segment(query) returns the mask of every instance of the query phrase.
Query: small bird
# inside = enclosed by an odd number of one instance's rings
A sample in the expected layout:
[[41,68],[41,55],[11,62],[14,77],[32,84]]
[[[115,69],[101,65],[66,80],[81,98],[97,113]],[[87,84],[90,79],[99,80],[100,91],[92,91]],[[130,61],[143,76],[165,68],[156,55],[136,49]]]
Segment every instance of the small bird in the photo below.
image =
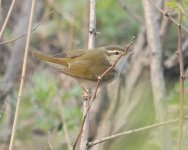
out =
[[[32,52],[34,56],[38,59],[46,62],[50,64],[60,72],[66,75],[70,76],[74,78],[79,82],[82,87],[87,88],[91,88],[96,87],[96,84],[100,76],[116,62],[115,66],[111,69],[101,78],[100,85],[103,84],[111,82],[117,75],[121,70],[122,66],[122,60],[124,60],[124,57],[127,53],[127,51],[123,48],[117,45],[108,45],[110,46],[106,46],[87,50],[86,49],[76,50],[70,51],[63,54],[57,55],[48,55],[35,51]],[[121,57],[119,61],[118,58],[120,57]],[[118,60],[118,61],[116,64],[117,59]]]

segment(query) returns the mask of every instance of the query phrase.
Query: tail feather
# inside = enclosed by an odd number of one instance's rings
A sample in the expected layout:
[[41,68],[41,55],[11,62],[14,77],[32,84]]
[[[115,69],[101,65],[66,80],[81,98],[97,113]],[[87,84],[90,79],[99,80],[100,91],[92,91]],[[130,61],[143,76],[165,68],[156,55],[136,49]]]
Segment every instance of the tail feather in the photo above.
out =
[[35,51],[32,51],[32,55],[38,59],[43,61],[52,63],[61,65],[65,66],[69,66],[68,65],[67,61],[64,60],[67,58],[57,58],[49,55],[43,54],[39,52]]

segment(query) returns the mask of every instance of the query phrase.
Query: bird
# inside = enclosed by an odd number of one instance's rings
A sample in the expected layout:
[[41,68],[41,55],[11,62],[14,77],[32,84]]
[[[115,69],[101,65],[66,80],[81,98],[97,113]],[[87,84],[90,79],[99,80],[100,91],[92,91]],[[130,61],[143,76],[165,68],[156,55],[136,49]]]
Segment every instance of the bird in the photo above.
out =
[[[52,55],[44,54],[38,51],[32,51],[33,56],[42,61],[44,61],[48,63],[55,68],[58,72],[74,78],[75,79],[80,83],[80,85],[86,89],[92,88],[96,86],[97,81],[100,79],[100,85],[106,85],[106,84],[111,82],[120,72],[122,67],[122,61],[126,59],[123,58],[128,54],[127,50],[124,48],[118,45],[107,45],[109,46],[105,46],[91,49],[81,49],[69,51],[66,52],[61,54]],[[103,72],[107,71],[105,74]]]

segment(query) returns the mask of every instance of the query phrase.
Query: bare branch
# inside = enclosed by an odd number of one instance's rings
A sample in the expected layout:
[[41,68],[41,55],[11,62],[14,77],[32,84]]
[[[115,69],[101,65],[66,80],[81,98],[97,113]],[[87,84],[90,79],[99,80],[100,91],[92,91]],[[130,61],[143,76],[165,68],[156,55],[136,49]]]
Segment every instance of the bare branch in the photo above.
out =
[[23,90],[23,88],[25,77],[26,70],[27,64],[28,55],[30,40],[31,35],[31,31],[33,16],[35,4],[35,0],[32,0],[32,2],[30,16],[29,20],[28,33],[26,41],[25,50],[23,63],[22,70],[20,85],[20,86],[17,99],[16,108],[14,119],[12,131],[11,137],[10,141],[9,150],[12,150],[13,146],[14,139],[15,135],[17,122],[18,118],[20,103],[21,98]]
[[95,47],[96,32],[96,0],[90,0],[90,10],[89,25],[89,35],[88,44],[88,48],[91,49]]
[[[179,24],[175,19],[168,15],[169,11],[166,11],[166,12],[160,8],[155,5],[151,0],[148,0],[152,5],[154,7],[161,13],[165,16],[169,18],[172,22],[178,26]],[[184,27],[186,26],[181,25],[182,29],[183,29],[187,32],[188,32],[188,28]]]
[[[170,124],[175,123],[179,121],[179,119],[175,119],[171,120],[163,122],[150,125],[135,129],[131,130],[130,130],[116,134],[103,138],[102,138],[98,140],[92,141],[94,142],[89,142],[88,145],[91,146],[101,143],[102,143],[106,141],[120,137],[126,135],[139,132],[142,131],[143,131],[157,127],[158,127]],[[186,116],[185,119],[188,119],[188,116]]]
[[[168,69],[173,67],[177,65],[178,65],[179,61],[177,58],[178,58],[177,51],[174,52],[174,53],[170,55],[171,56],[164,61],[164,66]],[[188,38],[187,38],[182,45],[182,50],[184,59],[186,59],[186,53],[188,49]]]
[[[13,38],[12,40],[11,38],[11,40],[0,43],[0,46],[13,42],[27,35],[29,33],[27,32],[25,33],[23,33],[23,34]],[[55,12],[55,10],[52,10],[50,13],[43,17],[37,26],[32,29],[32,33],[33,32],[45,21],[49,18],[49,16]]]
[[2,36],[7,24],[10,17],[10,15],[12,11],[16,0],[12,0],[12,2],[6,17],[2,27],[0,31],[0,38],[1,40]]
[[[77,147],[76,146],[77,141],[79,137],[80,136],[81,136],[80,149],[81,150],[87,150],[88,148],[87,144],[89,136],[89,116],[90,102],[91,98],[86,99],[88,100],[83,100],[83,115],[84,120],[82,122],[82,126],[79,134],[75,144],[73,148]],[[89,25],[89,31],[88,48],[90,49],[95,47],[96,31],[96,0],[90,0],[90,8]],[[89,93],[92,90],[88,89],[87,89]],[[87,94],[86,92],[85,94]]]
[[[177,150],[181,150],[182,145],[183,133],[184,116],[184,79],[185,81],[184,74],[184,63],[183,59],[182,42],[182,24],[181,26],[182,22],[182,11],[183,10],[179,9],[178,16],[178,57],[179,63],[180,79],[179,78],[180,86],[180,94],[179,103],[180,101],[179,108],[179,128],[178,135]],[[179,0],[180,5],[181,4],[183,0]]]

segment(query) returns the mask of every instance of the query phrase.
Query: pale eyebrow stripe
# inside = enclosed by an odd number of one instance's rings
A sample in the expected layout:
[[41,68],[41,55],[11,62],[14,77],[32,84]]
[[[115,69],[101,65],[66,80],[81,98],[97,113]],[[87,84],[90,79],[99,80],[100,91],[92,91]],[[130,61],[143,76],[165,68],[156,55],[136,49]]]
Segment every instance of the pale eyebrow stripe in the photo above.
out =
[[114,54],[118,52],[117,50],[115,51],[109,51],[108,49],[107,53],[112,54]]

